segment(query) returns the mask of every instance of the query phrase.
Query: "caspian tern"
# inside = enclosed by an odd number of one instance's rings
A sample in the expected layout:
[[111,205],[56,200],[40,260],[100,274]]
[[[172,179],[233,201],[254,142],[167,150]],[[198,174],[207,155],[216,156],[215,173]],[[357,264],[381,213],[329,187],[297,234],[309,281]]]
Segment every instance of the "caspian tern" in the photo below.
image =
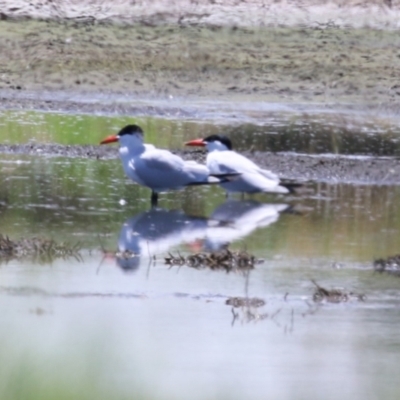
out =
[[151,201],[153,206],[157,204],[158,197],[158,193],[171,190],[177,190],[192,185],[196,185],[215,184],[224,181],[237,174],[210,174],[207,167],[194,161],[186,161],[166,150],[158,149],[153,145],[143,143],[144,132],[138,125],[128,125],[120,130],[118,134],[111,135],[102,140],[100,144],[106,144],[116,142],[120,143],[119,153],[125,173],[132,180],[136,183],[150,188],[152,191]]
[[280,193],[285,194],[290,193],[292,188],[299,185],[293,184],[286,185],[281,183],[279,177],[275,174],[258,166],[252,161],[240,154],[232,150],[232,145],[231,141],[228,137],[221,135],[212,135],[202,139],[197,139],[184,143],[188,146],[202,146],[207,148],[208,152],[206,164],[211,174],[236,173],[241,174],[235,179],[228,182],[222,182],[221,186],[228,192],[257,193],[257,192]]

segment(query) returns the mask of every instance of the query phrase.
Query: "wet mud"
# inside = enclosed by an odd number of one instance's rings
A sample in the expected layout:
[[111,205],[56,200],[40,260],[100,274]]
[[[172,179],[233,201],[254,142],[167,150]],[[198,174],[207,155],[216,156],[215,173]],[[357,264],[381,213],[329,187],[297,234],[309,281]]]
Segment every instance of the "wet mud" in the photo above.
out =
[[[315,182],[360,184],[383,185],[400,185],[400,160],[393,157],[358,157],[323,155],[310,155],[289,153],[255,152],[241,152],[262,167],[274,171],[284,180],[296,181],[300,183]],[[118,159],[118,148],[109,146],[44,144],[20,144],[10,145],[0,144],[0,153],[7,154],[47,157],[67,157],[90,158],[101,160]],[[205,163],[206,153],[201,150],[190,150],[172,149],[172,152],[188,160],[194,160]]]

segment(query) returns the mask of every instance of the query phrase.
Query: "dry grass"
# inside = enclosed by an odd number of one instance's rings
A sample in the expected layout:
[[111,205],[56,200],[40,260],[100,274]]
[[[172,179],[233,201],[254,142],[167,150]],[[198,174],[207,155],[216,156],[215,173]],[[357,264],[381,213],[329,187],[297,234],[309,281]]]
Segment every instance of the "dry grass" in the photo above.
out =
[[125,26],[29,21],[3,21],[0,25],[0,89],[17,89],[22,96],[26,90],[51,90],[110,92],[144,96],[201,97],[259,101],[307,103],[386,104],[397,102],[400,94],[398,83],[400,64],[398,48],[400,39],[391,33],[371,30],[281,28],[254,29],[166,25],[153,27],[143,25]]

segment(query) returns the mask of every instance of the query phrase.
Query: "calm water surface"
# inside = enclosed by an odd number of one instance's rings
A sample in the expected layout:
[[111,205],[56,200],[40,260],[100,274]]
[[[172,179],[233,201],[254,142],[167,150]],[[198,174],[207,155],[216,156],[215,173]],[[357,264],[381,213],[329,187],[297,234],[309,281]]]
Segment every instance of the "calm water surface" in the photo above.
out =
[[[0,143],[25,143],[31,141],[46,143],[75,144],[97,144],[106,135],[116,132],[128,123],[137,123],[145,130],[147,142],[156,144],[160,147],[181,148],[184,142],[193,138],[222,133],[230,136],[236,149],[245,150],[252,148],[262,151],[294,152],[311,154],[330,153],[334,154],[392,156],[400,156],[400,141],[399,122],[397,118],[387,116],[361,115],[352,113],[340,114],[329,112],[323,114],[281,111],[259,112],[249,110],[244,114],[240,114],[236,121],[224,119],[207,119],[207,115],[195,114],[193,119],[164,119],[149,117],[133,117],[39,113],[32,111],[0,111]],[[214,106],[218,110],[218,103]]]
[[[14,239],[37,236],[72,243],[81,242],[83,259],[80,263],[73,258],[38,264],[27,259],[0,263],[1,360],[0,369],[1,397],[54,398],[64,395],[93,398],[232,399],[313,399],[342,397],[352,399],[398,398],[400,393],[396,371],[400,354],[399,326],[400,318],[400,279],[372,272],[372,260],[399,253],[400,205],[400,188],[387,186],[362,186],[310,184],[301,195],[286,197],[260,195],[252,198],[227,200],[220,188],[192,188],[181,192],[163,194],[158,209],[149,210],[149,190],[132,185],[124,176],[119,161],[109,161],[1,155],[0,164],[0,232]],[[165,265],[164,258],[168,253],[188,255],[194,252],[219,248],[229,241],[235,250],[244,249],[265,260],[248,275]],[[83,143],[82,135],[88,132],[90,142],[95,143],[111,130],[124,124],[126,120],[101,117],[58,116],[59,131],[48,128],[58,118],[50,114],[32,114],[40,128],[27,140],[40,140],[39,130],[48,141],[58,140],[45,132],[60,132],[60,143],[74,143],[74,136],[62,137],[62,121],[77,133],[76,143]],[[365,295],[365,301],[352,300],[345,303],[317,305],[311,298],[315,289],[312,280],[328,288],[335,287]],[[0,136],[24,142],[27,128],[13,113],[16,123],[6,114]],[[172,144],[212,128],[185,122],[170,128]],[[266,303],[260,307],[233,307],[225,303],[232,297],[260,298]],[[115,257],[115,252],[127,249],[137,253],[137,257],[129,259]],[[142,124],[158,127],[159,121],[142,119]],[[21,132],[19,140],[6,133]],[[196,125],[197,131],[193,132],[184,124]]]

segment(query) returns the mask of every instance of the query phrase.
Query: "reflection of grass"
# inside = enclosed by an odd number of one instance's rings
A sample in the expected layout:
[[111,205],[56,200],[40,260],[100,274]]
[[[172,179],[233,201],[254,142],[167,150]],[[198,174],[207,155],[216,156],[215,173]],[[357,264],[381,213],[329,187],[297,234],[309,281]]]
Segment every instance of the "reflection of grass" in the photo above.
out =
[[68,145],[98,145],[101,139],[110,134],[116,132],[122,127],[130,123],[138,123],[145,132],[145,141],[164,148],[181,148],[186,140],[199,136],[203,136],[204,132],[215,133],[219,132],[219,127],[206,122],[178,121],[164,118],[120,116],[115,117],[94,115],[75,115],[55,113],[47,113],[32,111],[4,111],[0,116],[0,143],[13,144],[22,144],[32,141],[39,143],[54,143]]
[[257,231],[245,238],[243,242],[249,251],[255,252],[262,249],[272,255],[279,254],[299,259],[310,257],[326,257],[339,260],[351,259],[369,263],[379,255],[398,253],[399,249],[398,237],[397,233],[400,228],[400,209],[398,199],[399,191],[389,186],[369,186],[331,185],[319,184],[316,188],[316,194],[315,199],[303,199],[300,204],[306,208],[310,207],[310,212],[303,215],[283,215],[278,223],[265,229]]
[[[2,356],[3,367],[0,367],[0,398],[10,400],[61,400],[78,399],[82,400],[121,399],[133,399],[130,395],[122,393],[118,388],[111,388],[106,385],[107,379],[103,379],[99,363],[94,360],[84,359],[83,362],[77,363],[68,357],[61,362],[54,364],[43,362],[46,360],[35,361],[31,355],[17,360],[8,360],[6,367]],[[151,397],[143,395],[137,389],[134,400],[143,398],[150,399]]]

